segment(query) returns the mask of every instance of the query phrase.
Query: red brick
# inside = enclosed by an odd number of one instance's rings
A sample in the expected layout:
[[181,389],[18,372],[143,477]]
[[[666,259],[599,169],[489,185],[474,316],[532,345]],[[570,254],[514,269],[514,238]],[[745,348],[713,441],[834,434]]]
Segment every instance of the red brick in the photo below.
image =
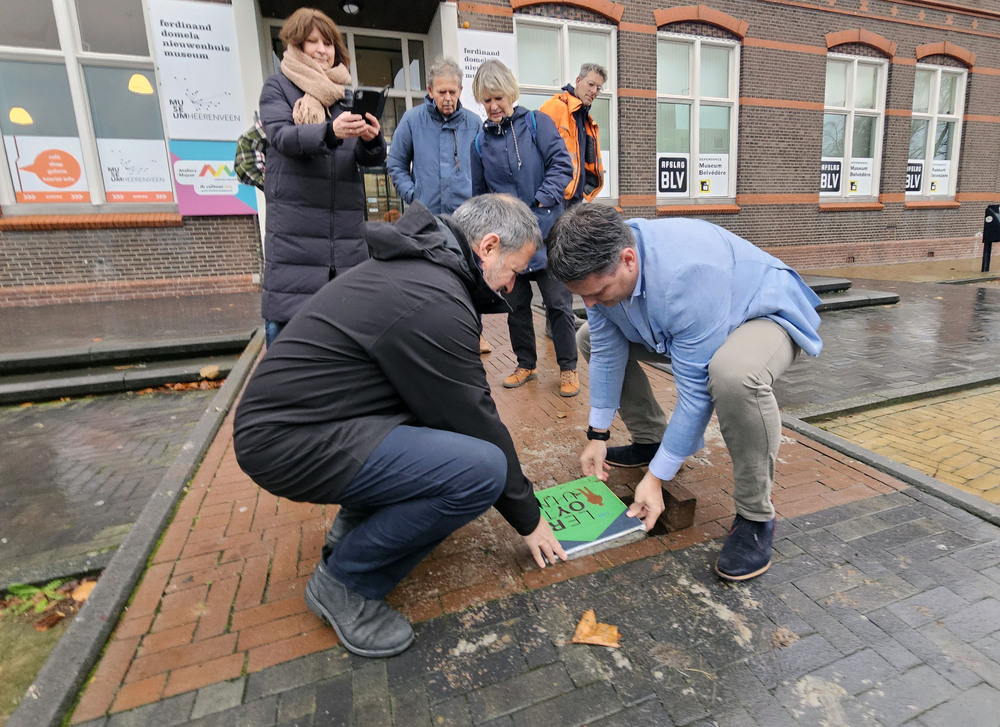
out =
[[109,712],[118,712],[132,709],[158,701],[162,694],[167,678],[167,674],[158,674],[150,678],[124,685],[120,688]]
[[337,646],[339,642],[333,629],[328,626],[323,626],[314,631],[253,649],[248,653],[247,672],[252,673],[277,664],[282,663]]
[[250,532],[256,508],[256,497],[239,500],[236,500],[233,504],[230,520],[226,530],[226,536]]
[[241,652],[174,670],[170,672],[168,681],[163,693],[163,697],[168,697],[202,688],[206,686],[230,680],[240,676],[244,669],[245,654]]
[[169,579],[174,563],[169,562],[150,566],[146,571],[134,597],[128,607],[128,618],[134,618],[141,616],[154,614],[158,607],[165,587]]
[[673,551],[688,547],[720,537],[727,533],[727,529],[716,521],[670,533],[661,537],[668,550]]
[[234,653],[237,638],[235,634],[229,634],[169,649],[147,656],[136,657],[124,681],[128,682],[139,681],[153,675],[193,665],[208,660]]
[[308,610],[302,597],[298,596],[287,599],[260,605],[240,611],[233,612],[231,623],[231,630],[235,632],[250,628],[274,620],[278,620],[296,614],[303,613]]
[[207,585],[202,584],[191,588],[166,594],[161,598],[160,613],[194,608],[200,609],[207,595],[208,589]]
[[259,625],[242,629],[239,633],[238,649],[247,650],[263,645],[315,630],[320,620],[310,611],[290,616],[282,619],[272,620]]
[[154,633],[148,634],[143,638],[140,653],[143,657],[159,651],[188,644],[192,641],[196,623],[192,622]]
[[593,556],[585,556],[577,559],[552,565],[545,568],[527,572],[522,575],[523,580],[528,589],[532,590],[580,576],[596,572],[602,569],[599,561]]
[[195,640],[201,640],[224,633],[228,626],[239,579],[234,577],[215,581],[211,585],[205,607],[198,622]]
[[278,601],[295,596],[302,598],[304,593],[305,587],[310,577],[298,577],[291,579],[278,582],[269,582],[265,600],[268,602]]
[[82,696],[73,713],[71,722],[75,724],[98,718],[104,715],[108,710],[120,684],[129,668],[139,642],[138,636],[122,639],[113,639],[104,652],[93,675],[84,687]]
[[218,562],[218,557],[217,553],[210,553],[194,557],[177,560],[173,573],[174,577],[201,570],[215,566]]
[[235,536],[228,536],[224,543],[226,549],[222,551],[220,562],[224,563],[235,560],[252,559],[258,556],[265,556],[266,561],[269,563],[273,544],[272,542],[264,542],[259,540],[233,548],[228,547],[229,538]]
[[[789,518],[812,513],[826,508],[831,505],[822,496],[813,496],[782,504],[775,509],[781,517]],[[834,490],[829,492],[834,495]]]
[[222,540],[225,534],[225,525],[201,528],[196,523],[187,540],[188,545],[192,545],[210,542],[217,543]]
[[441,594],[440,599],[442,609],[446,613],[453,613],[464,609],[470,606],[480,604],[517,593],[524,592],[526,588],[525,583],[520,579],[508,577],[502,579],[465,588],[457,589]]
[[244,563],[239,585],[233,606],[235,610],[243,610],[261,603],[267,582],[269,562],[269,556],[252,557]]
[[630,562],[661,553],[667,548],[660,540],[654,537],[648,537],[642,540],[606,550],[595,554],[595,558],[605,566],[615,566]]
[[153,621],[153,615],[149,614],[131,618],[127,613],[118,624],[114,632],[114,638],[124,638],[136,636],[141,636],[147,633]]

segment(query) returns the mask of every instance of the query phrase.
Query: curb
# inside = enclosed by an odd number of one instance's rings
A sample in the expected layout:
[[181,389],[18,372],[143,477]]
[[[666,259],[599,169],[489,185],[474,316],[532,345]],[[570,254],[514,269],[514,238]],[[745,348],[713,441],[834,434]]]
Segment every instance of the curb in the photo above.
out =
[[123,542],[108,564],[91,595],[59,641],[8,722],[6,727],[56,727],[62,723],[99,656],[123,609],[145,569],[156,545],[188,483],[195,473],[254,364],[264,341],[263,328],[257,331],[183,447],[181,453],[168,470]]
[[875,393],[843,399],[828,404],[808,405],[787,408],[789,418],[806,422],[821,419],[850,415],[886,406],[920,400],[1000,383],[1000,370],[992,370],[979,373],[968,374],[926,382],[882,393]]
[[106,364],[190,358],[217,353],[239,353],[248,346],[255,332],[250,331],[243,333],[185,338],[166,342],[154,341],[114,343],[102,342],[86,346],[55,349],[44,351],[0,354],[0,374],[6,375],[35,372],[48,372],[54,369],[81,368]]
[[783,426],[821,444],[861,462],[995,525],[1000,526],[1000,507],[951,485],[940,481],[908,466],[864,448],[794,417],[783,414],[782,419]]

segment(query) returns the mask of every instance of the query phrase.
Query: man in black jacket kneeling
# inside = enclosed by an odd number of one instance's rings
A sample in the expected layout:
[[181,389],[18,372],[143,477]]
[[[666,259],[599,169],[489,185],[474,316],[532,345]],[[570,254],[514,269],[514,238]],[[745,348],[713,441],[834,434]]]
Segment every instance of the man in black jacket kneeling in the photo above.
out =
[[334,278],[297,313],[267,352],[249,382],[235,414],[234,441],[238,464],[256,483],[273,494],[302,502],[341,505],[305,594],[307,606],[332,624],[346,649],[363,656],[383,657],[401,653],[415,638],[407,618],[384,602],[385,597],[438,543],[493,505],[524,539],[539,567],[566,555],[540,512],[530,483],[522,473],[509,432],[497,414],[479,354],[480,314],[509,311],[498,291],[508,290],[542,241],[535,217],[524,203],[507,195],[484,195],[464,202],[451,217],[436,217],[417,202],[394,224],[368,224],[367,238],[371,259]]

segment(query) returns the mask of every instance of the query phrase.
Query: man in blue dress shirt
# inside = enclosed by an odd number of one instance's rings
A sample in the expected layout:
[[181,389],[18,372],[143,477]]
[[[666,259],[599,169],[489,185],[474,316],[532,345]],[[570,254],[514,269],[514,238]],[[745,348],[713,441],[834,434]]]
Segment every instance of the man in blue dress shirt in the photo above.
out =
[[[814,356],[820,353],[818,298],[790,267],[743,239],[709,222],[691,219],[623,220],[615,209],[597,204],[578,206],[561,217],[548,243],[549,270],[588,306],[588,323],[577,336],[580,349],[590,361],[590,408],[588,443],[581,456],[583,473],[605,479],[607,465],[650,467],[636,489],[630,515],[639,516],[650,530],[664,509],[661,483],[672,479],[685,459],[704,446],[703,436],[714,408],[734,469],[735,518],[716,565],[717,575],[728,580],[745,580],[761,574],[770,566],[775,514],[770,498],[782,422],[771,386],[803,351]],[[637,361],[671,362],[678,401],[668,424]],[[618,411],[634,439],[630,446],[608,448],[609,428]]]

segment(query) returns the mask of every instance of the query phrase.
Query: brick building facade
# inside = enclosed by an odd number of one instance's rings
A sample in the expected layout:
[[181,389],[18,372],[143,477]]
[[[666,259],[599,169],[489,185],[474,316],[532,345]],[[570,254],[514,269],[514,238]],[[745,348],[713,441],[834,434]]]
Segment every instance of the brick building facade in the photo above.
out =
[[[718,223],[800,268],[979,256],[984,207],[1000,199],[1000,7],[984,0],[709,0],[697,5],[678,0],[478,0],[440,3],[433,24],[402,34],[403,58],[416,39],[424,38],[429,60],[439,49],[454,55],[456,28],[515,36],[524,104],[533,92],[535,103],[549,86],[525,79],[536,71],[534,60],[563,52],[562,70],[586,56],[586,49],[605,44],[610,75],[603,97],[608,120],[602,124],[602,145],[609,163],[607,203],[618,204],[628,217],[696,216]],[[127,214],[51,214],[9,206],[0,213],[0,305],[7,306],[252,289],[258,284],[260,237],[254,217],[180,217],[175,207]],[[664,192],[664,169],[684,169],[691,187]],[[836,194],[821,188],[821,170],[840,169]],[[539,39],[551,32],[563,34],[556,52]],[[419,90],[410,85],[404,107],[419,103]],[[340,24],[339,3],[319,2]],[[264,57],[272,39],[254,38]]]
[[[985,204],[1000,203],[1000,11],[979,2],[848,0],[718,0],[696,5],[666,0],[634,0],[618,3],[596,0],[555,3],[526,0],[485,0],[459,4],[459,21],[482,30],[516,32],[517,22],[540,17],[613,27],[617,42],[618,142],[618,204],[628,216],[686,215],[705,218],[732,230],[799,267],[915,261],[929,257],[977,257]],[[735,194],[723,198],[678,200],[657,195],[657,39],[674,36],[724,39],[739,46]],[[830,199],[820,194],[820,161],[823,143],[827,59],[840,56],[882,59],[886,74],[878,194]],[[915,73],[918,67],[960,68],[966,80],[954,194],[944,195],[906,194]]]

